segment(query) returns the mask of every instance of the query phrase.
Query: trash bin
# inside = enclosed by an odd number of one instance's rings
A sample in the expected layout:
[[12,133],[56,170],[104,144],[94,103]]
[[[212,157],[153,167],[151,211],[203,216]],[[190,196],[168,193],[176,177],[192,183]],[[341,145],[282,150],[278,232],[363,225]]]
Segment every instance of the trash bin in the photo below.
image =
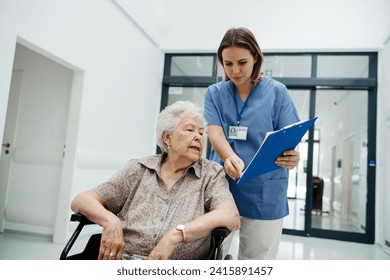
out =
[[313,178],[313,191],[312,212],[316,213],[317,214],[322,214],[322,202],[324,187],[324,182],[322,178],[315,176]]

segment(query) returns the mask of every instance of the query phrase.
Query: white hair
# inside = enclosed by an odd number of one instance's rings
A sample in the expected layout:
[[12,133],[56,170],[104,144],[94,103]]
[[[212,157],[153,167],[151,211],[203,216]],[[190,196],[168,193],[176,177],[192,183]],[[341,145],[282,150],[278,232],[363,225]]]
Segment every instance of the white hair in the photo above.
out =
[[163,139],[163,133],[165,132],[172,133],[177,127],[180,122],[182,116],[192,115],[198,118],[202,123],[204,122],[203,117],[203,110],[190,101],[178,101],[168,106],[163,110],[160,113],[157,120],[156,129],[156,136],[157,144],[163,152],[167,152],[167,146]]

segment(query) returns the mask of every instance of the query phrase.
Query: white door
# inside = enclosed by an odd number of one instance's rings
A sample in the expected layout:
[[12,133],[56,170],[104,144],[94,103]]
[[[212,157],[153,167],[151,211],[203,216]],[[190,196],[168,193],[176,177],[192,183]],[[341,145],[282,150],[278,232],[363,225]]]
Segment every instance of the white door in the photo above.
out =
[[[14,67],[5,127],[3,142],[6,146],[2,147],[2,154],[0,160],[0,208],[0,219],[1,231],[8,229],[47,234],[52,234],[55,222],[65,140],[72,79],[73,71],[21,45],[17,45],[15,55]],[[6,147],[8,142],[11,147]]]
[[[7,197],[8,186],[9,180],[9,174],[11,166],[12,152],[14,144],[12,140],[14,139],[17,113],[16,109],[19,102],[20,96],[20,90],[23,72],[21,71],[13,71],[11,84],[9,97],[7,109],[7,120],[5,124],[4,133],[0,158],[0,208],[1,210],[5,209],[5,205]],[[0,216],[0,232],[4,232],[4,217],[3,212]]]

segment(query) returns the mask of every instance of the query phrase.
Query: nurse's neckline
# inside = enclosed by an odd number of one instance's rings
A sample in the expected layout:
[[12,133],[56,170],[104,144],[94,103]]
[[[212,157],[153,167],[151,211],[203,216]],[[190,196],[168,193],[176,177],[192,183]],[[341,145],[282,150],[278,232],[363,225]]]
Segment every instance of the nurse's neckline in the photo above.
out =
[[243,103],[245,103],[245,101],[246,101],[253,90],[259,83],[260,85],[261,80],[261,78],[259,81],[255,81],[251,83],[251,87],[249,91],[244,93],[240,93],[237,87],[233,82],[233,84],[236,90],[236,92],[239,96]]

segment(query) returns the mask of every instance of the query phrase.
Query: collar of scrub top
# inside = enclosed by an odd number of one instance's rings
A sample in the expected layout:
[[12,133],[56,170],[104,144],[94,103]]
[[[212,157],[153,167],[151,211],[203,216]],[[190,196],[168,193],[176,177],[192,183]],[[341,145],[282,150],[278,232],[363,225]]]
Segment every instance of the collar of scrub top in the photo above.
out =
[[241,117],[248,103],[248,101],[250,98],[251,97],[254,86],[255,85],[253,85],[251,90],[241,109],[239,112],[238,108],[237,99],[237,94],[239,98],[239,95],[237,91],[233,82],[231,82],[231,85],[233,90],[234,98],[233,97],[234,101],[236,110],[237,120],[237,126],[240,126],[240,123]]

